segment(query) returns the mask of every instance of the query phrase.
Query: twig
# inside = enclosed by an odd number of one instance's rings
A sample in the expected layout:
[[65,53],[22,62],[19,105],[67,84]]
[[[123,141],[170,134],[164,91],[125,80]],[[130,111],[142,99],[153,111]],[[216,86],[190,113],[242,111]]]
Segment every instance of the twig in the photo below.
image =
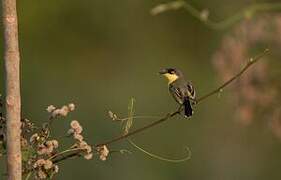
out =
[[180,110],[178,110],[170,114],[168,114],[164,117],[145,126],[130,132],[130,133],[123,135],[120,136],[112,139],[103,143],[101,143],[94,146],[97,147],[104,145],[108,145],[121,140],[136,134],[141,132],[156,125],[166,121],[177,114],[178,114],[182,111]]
[[207,94],[199,98],[198,98],[196,102],[198,103],[202,101],[210,96],[211,96],[222,91],[222,89],[228,85],[233,81],[237,79],[239,77],[252,65],[262,58],[265,54],[269,53],[269,49],[265,49],[262,53],[253,58],[250,58],[250,59],[246,65],[242,68],[240,72],[235,75],[227,81],[224,83],[219,87]]
[[55,154],[49,158],[47,159],[51,160],[57,157],[58,156],[60,156],[66,153],[69,153],[70,152],[83,150],[83,148],[74,148],[72,149],[68,149],[64,151],[60,152],[56,154]]
[[[104,145],[108,145],[118,141],[123,140],[138,133],[142,132],[145,130],[155,126],[164,122],[170,119],[176,115],[181,113],[182,109],[181,106],[178,110],[172,113],[168,114],[164,117],[149,124],[143,127],[137,129],[127,134],[119,136],[105,142],[94,145],[93,148],[99,147]],[[260,54],[255,57],[250,59],[246,65],[242,68],[240,72],[235,75],[229,80],[224,83],[216,89],[197,99],[197,103],[202,101],[211,96],[221,91],[221,90],[232,82],[243,74],[249,67],[255,63],[260,59],[266,54],[270,51],[267,49]],[[74,157],[79,155],[79,153],[75,152],[73,153],[72,153],[62,157],[55,160],[54,163],[57,163],[61,161],[69,158]]]
[[227,28],[231,26],[237,22],[243,19],[252,17],[253,16],[259,12],[266,11],[277,10],[281,10],[281,3],[262,3],[254,4],[245,8],[242,10],[229,17],[224,20],[216,22],[211,20],[207,17],[206,19],[202,18],[202,12],[201,12],[186,2],[185,2],[183,6],[183,8],[193,16],[195,17],[209,27],[209,28],[217,30],[222,30]]
[[[152,119],[161,118],[161,116],[132,116],[132,118],[137,119],[144,119],[142,118],[149,119],[149,118]],[[114,121],[126,121],[131,118],[119,118]]]
[[73,153],[63,156],[61,156],[61,157],[54,160],[53,161],[54,164],[56,164],[64,160],[69,159],[73,157],[80,156],[80,153],[74,152]]
[[18,39],[18,24],[17,19],[16,0],[2,0],[2,16],[4,32],[4,55],[6,79],[6,113],[7,125],[6,123],[7,131],[7,158],[8,180],[19,180],[22,178],[21,155],[20,139],[21,125],[20,117],[21,113],[21,108],[20,85],[20,57]]

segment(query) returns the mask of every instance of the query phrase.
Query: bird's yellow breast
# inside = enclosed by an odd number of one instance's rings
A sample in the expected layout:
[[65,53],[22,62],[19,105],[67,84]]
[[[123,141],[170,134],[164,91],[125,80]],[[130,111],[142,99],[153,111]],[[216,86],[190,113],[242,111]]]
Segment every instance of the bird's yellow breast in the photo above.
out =
[[172,83],[173,82],[179,78],[176,74],[171,74],[167,73],[163,75],[168,79],[168,84]]

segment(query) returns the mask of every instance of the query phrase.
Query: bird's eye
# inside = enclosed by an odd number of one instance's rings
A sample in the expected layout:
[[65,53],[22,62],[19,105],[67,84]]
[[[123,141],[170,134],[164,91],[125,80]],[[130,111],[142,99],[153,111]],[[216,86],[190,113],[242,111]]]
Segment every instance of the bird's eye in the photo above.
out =
[[167,69],[167,73],[171,74],[175,74],[175,70],[173,69]]

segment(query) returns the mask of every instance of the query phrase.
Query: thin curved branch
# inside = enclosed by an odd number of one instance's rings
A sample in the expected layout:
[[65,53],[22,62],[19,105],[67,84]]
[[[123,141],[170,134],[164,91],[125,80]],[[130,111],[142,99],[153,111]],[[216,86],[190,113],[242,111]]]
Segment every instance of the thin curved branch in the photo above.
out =
[[[230,79],[224,83],[216,89],[205,95],[202,95],[204,96],[198,98],[196,102],[198,103],[215,94],[221,91],[221,90],[232,82],[243,74],[248,68],[259,60],[266,54],[269,52],[269,49],[265,49],[262,53],[258,55],[253,58],[250,58],[250,59],[246,65],[242,68],[240,72],[235,75]],[[135,130],[125,135],[122,135],[118,137],[112,139],[103,143],[102,143],[95,145],[97,147],[103,145],[108,145],[110,144],[126,138],[130,136],[134,135],[145,130],[163,122],[164,122],[177,114],[181,113],[181,109],[178,109],[178,110],[174,112],[171,114],[167,114],[166,117],[162,118],[147,125],[141,128]]]
[[265,49],[262,53],[253,58],[250,58],[250,59],[246,65],[242,68],[240,72],[235,75],[227,81],[217,88],[209,93],[207,93],[207,94],[203,96],[198,98],[196,102],[198,103],[211,96],[222,91],[223,87],[224,88],[235,80],[243,74],[248,68],[259,60],[268,53],[269,53],[269,49]]
[[[128,138],[129,137],[142,132],[145,130],[155,126],[164,122],[170,119],[176,115],[181,113],[182,109],[181,106],[177,111],[168,114],[164,117],[151,123],[146,125],[143,127],[139,128],[124,135],[118,136],[110,140],[97,144],[93,146],[94,148],[99,147],[104,145],[108,145]],[[216,89],[207,94],[202,96],[197,99],[197,103],[201,102],[211,96],[215,94],[220,92],[220,91],[239,77],[251,66],[254,64],[269,52],[269,50],[265,49],[262,53],[250,59],[246,65],[242,68],[240,72],[235,75]],[[79,152],[75,152],[62,157],[59,157],[52,162],[57,163],[61,161],[72,157],[79,156]]]

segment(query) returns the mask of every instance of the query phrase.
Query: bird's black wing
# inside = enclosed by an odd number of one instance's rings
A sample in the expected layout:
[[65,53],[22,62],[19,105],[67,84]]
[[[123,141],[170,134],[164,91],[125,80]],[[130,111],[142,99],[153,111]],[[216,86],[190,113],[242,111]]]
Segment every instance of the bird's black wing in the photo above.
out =
[[180,88],[185,92],[182,92],[184,98],[188,98],[188,99],[192,105],[196,104],[196,93],[194,88],[190,82],[187,82],[185,83],[183,88]]
[[169,85],[169,90],[174,99],[180,104],[183,104],[184,100],[184,95],[180,87],[177,87],[172,84]]
[[190,99],[195,100],[196,98],[196,94],[195,90],[193,86],[189,81],[187,84],[186,82],[186,86],[185,84],[187,90],[186,94]]

